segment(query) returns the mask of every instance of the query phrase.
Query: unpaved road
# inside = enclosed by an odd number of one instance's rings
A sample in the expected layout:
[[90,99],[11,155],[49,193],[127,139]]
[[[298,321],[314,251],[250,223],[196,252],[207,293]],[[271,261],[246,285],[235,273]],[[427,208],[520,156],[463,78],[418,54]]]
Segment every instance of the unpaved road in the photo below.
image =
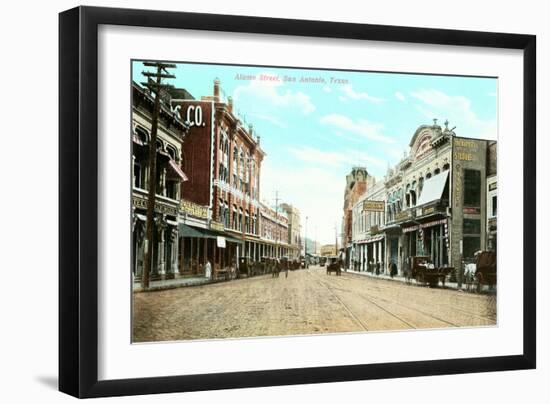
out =
[[400,282],[344,273],[339,278],[333,274],[328,277],[323,268],[313,268],[290,272],[288,277],[273,278],[269,275],[200,286],[145,293],[134,293],[133,342],[262,336],[271,336],[341,332],[357,332],[422,328],[431,328],[496,325],[496,296],[479,295],[451,290],[406,285]]

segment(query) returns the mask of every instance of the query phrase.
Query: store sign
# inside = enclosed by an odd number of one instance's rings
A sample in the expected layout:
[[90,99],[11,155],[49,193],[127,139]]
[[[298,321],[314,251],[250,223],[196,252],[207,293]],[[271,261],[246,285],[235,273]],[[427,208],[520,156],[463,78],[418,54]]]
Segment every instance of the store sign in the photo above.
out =
[[208,218],[208,207],[199,205],[192,202],[186,200],[182,200],[180,206],[180,212],[199,218],[206,219]]
[[408,219],[412,217],[412,213],[410,210],[407,210],[403,211],[396,213],[395,218],[396,221],[400,221]]
[[[178,212],[177,207],[161,202],[157,200],[155,203],[155,212],[157,213],[164,214],[172,216],[177,216]],[[137,208],[144,209],[146,210],[148,207],[148,198],[134,195],[132,198],[132,205]]]
[[214,221],[211,221],[210,224],[210,228],[213,230],[220,231],[224,231],[224,226],[222,223]]
[[463,139],[455,139],[454,144],[455,148],[454,155],[454,159],[458,161],[472,161],[476,160],[478,148],[477,142],[473,140]]
[[217,236],[217,247],[222,248],[226,248],[226,241],[225,237],[221,236]]
[[497,189],[497,182],[496,182],[489,184],[489,191],[493,191]]
[[363,202],[363,211],[380,212],[384,212],[385,206],[385,205],[384,201],[378,201],[368,200]]

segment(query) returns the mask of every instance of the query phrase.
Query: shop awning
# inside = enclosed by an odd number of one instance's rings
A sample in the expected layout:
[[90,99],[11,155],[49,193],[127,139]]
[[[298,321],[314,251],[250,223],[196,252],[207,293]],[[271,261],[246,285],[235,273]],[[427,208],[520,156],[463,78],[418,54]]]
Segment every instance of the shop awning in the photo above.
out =
[[225,233],[213,230],[195,227],[180,223],[178,228],[180,237],[206,238],[211,239],[218,239],[218,237],[223,237],[226,242],[242,243],[242,240],[236,238],[229,235]]
[[449,171],[447,170],[424,181],[424,182],[421,194],[417,201],[416,205],[418,206],[426,204],[435,201],[440,200],[446,185],[448,178]]
[[132,136],[132,138],[133,142],[141,146],[145,145],[144,144],[140,138],[139,138],[137,134],[133,133]]
[[169,166],[172,173],[175,177],[180,179],[182,181],[186,181],[189,179],[188,178],[179,165],[173,159],[169,159]]
[[224,233],[217,231],[213,231],[213,232],[216,236],[223,237],[227,241],[225,242],[240,243],[238,244],[242,243],[242,239],[239,239],[232,236],[226,233]]
[[204,238],[203,231],[203,229],[200,229],[186,225],[187,224],[180,223],[178,227],[180,237],[187,237]]
[[385,236],[381,235],[375,235],[377,236],[372,236],[365,239],[359,240],[355,243],[359,244],[362,244],[371,243],[383,240]]

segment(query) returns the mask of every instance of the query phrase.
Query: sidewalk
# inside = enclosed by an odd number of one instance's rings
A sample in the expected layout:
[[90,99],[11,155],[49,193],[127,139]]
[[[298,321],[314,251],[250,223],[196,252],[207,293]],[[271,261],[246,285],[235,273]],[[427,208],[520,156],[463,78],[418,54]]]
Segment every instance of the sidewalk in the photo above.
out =
[[[366,276],[375,278],[380,279],[384,279],[390,281],[395,281],[405,283],[407,283],[407,279],[402,276],[394,276],[393,278],[388,275],[384,274],[377,275],[373,273],[365,271],[343,270],[345,272],[354,274],[362,276]],[[458,286],[459,285],[455,282],[446,281],[444,288],[454,289],[459,290]],[[410,279],[410,285],[423,286],[423,284],[417,283],[415,279]],[[473,290],[468,290],[468,287],[465,283],[460,290],[467,292],[473,292]],[[440,281],[438,285],[439,289],[443,287]],[[488,287],[484,286],[484,290]]]
[[[155,291],[172,289],[182,287],[195,286],[217,282],[212,280],[208,279],[203,276],[193,276],[189,277],[174,279],[160,280],[150,281],[149,289],[147,291]],[[133,283],[133,292],[144,292],[145,290],[142,289],[140,280]]]

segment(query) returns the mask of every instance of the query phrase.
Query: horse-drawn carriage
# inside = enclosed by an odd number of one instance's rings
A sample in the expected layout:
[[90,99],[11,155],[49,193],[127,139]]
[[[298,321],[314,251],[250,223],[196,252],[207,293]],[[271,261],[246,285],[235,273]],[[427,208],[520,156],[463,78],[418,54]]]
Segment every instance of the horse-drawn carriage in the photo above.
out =
[[254,276],[255,274],[255,269],[252,261],[250,257],[246,256],[241,256],[243,257],[239,257],[238,263],[238,267],[237,276],[240,277],[245,274],[247,277]]
[[326,261],[326,272],[328,276],[331,272],[335,272],[337,276],[341,276],[341,260],[336,256],[331,256],[333,257],[328,257]]
[[477,290],[480,291],[483,285],[487,285],[491,288],[495,286],[497,281],[496,254],[494,251],[479,251],[475,254],[476,264],[475,277],[477,285]]
[[427,284],[431,287],[437,287],[440,281],[444,287],[446,277],[455,270],[453,267],[436,267],[431,261],[430,256],[414,256],[410,258],[410,272],[405,274],[408,279],[412,278],[415,279],[417,283],[423,284]]

